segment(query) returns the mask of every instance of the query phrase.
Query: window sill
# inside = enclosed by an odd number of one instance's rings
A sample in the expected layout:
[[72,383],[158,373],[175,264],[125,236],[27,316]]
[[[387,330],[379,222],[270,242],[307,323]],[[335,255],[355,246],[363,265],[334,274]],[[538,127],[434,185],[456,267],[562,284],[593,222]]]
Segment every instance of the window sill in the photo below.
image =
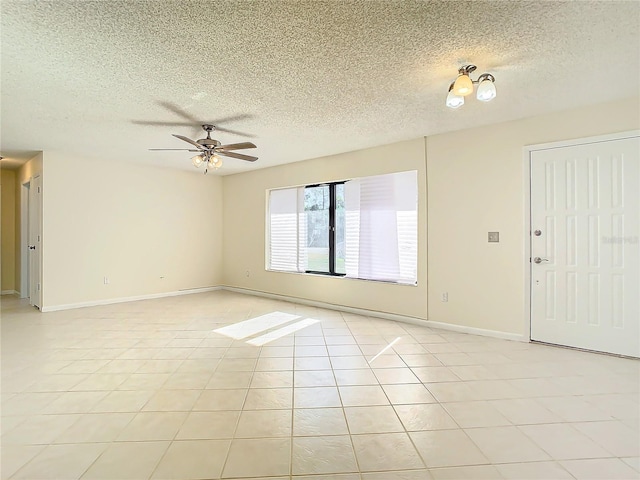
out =
[[411,287],[417,287],[419,283],[404,283],[391,281],[381,280],[366,279],[351,277],[344,275],[334,275],[321,273],[309,272],[299,272],[276,270],[266,268],[265,272],[288,274],[307,276],[316,277],[337,279],[342,280],[346,280],[379,283],[391,285]]

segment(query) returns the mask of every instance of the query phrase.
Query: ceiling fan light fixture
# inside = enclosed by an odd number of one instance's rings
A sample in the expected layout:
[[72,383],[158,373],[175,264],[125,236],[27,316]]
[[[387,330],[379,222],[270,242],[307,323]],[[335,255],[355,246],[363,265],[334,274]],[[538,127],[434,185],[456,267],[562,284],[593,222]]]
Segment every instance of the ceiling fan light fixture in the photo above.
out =
[[198,168],[201,166],[204,161],[203,155],[197,155],[193,157],[192,158],[192,162],[195,167]]
[[222,158],[216,155],[215,154],[212,158],[213,163],[213,167],[216,169],[220,168],[222,166],[223,162]]

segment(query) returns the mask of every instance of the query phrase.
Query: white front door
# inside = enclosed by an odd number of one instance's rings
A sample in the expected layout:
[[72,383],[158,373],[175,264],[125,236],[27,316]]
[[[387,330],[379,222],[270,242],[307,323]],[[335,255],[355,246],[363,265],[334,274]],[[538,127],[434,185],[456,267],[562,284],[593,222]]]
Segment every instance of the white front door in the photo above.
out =
[[32,178],[30,182],[29,195],[28,219],[29,225],[29,292],[30,304],[40,308],[42,295],[41,286],[41,274],[40,270],[42,250],[41,249],[42,240],[41,229],[42,183],[40,175]]
[[631,356],[640,357],[640,137],[531,151],[531,339],[550,343]]

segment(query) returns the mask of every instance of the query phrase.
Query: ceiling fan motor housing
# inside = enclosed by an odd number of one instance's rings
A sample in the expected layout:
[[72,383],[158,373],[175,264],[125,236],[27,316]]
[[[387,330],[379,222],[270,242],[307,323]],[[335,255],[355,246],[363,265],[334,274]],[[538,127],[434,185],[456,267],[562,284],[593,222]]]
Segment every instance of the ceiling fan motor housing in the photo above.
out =
[[207,139],[200,139],[196,141],[199,144],[204,146],[208,148],[212,148],[217,147],[221,145],[221,144],[222,143],[217,140],[209,138],[205,138]]

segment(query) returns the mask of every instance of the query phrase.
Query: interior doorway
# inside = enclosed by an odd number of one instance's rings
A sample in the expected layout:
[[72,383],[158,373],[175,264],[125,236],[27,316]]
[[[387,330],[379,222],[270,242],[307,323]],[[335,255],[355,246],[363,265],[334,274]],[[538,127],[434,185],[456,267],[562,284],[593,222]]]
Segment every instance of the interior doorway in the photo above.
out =
[[39,309],[42,303],[41,267],[42,263],[42,182],[40,174],[30,178],[28,182],[24,183],[21,190],[21,216],[20,221],[21,238],[20,253],[21,267],[20,298],[29,298],[29,303]]

